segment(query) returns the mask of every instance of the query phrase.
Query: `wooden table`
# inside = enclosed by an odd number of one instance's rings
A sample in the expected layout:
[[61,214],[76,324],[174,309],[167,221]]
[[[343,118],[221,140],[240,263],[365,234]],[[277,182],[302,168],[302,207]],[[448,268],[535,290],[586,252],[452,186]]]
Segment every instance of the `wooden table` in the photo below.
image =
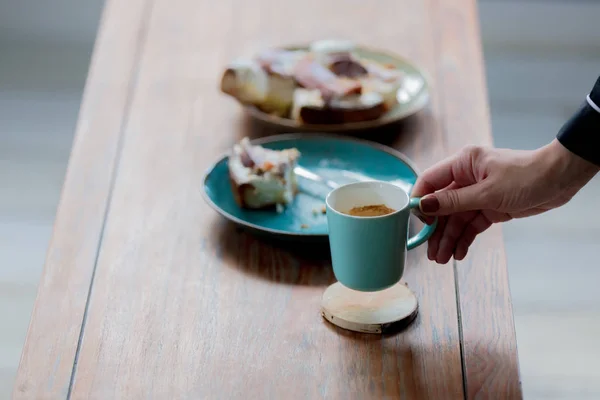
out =
[[237,0],[107,0],[95,48],[57,218],[14,390],[14,399],[226,399],[247,397],[253,399],[373,398],[434,399],[480,398],[513,399],[521,397],[514,326],[501,229],[495,226],[478,239],[466,260],[441,267],[426,260],[424,247],[411,252],[405,278],[420,300],[420,315],[402,334],[384,337],[346,333],[327,324],[319,315],[320,295],[333,278],[328,258],[308,247],[295,251],[270,245],[237,230],[216,215],[200,198],[200,176],[212,160],[250,130],[237,104],[217,91],[220,70],[228,60],[272,45],[303,42],[326,37],[343,37],[404,55],[423,67],[431,77],[432,99],[427,109],[400,127],[394,146],[409,155],[422,169],[469,144],[491,144],[485,82],[475,0],[305,0],[301,1]]

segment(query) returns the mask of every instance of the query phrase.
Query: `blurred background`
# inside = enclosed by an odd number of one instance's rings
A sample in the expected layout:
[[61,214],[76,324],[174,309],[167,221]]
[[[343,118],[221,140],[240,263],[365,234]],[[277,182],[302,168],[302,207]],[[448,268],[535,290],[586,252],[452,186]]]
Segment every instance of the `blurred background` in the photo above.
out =
[[[69,155],[81,98],[103,1],[54,0],[50,2],[30,0],[0,0],[0,400],[10,396],[42,269]],[[600,393],[600,291],[597,286],[600,281],[600,180],[600,175],[567,206],[539,217],[507,223],[504,228],[525,399],[600,399]],[[479,6],[495,145],[501,147],[532,149],[551,141],[562,124],[579,106],[600,73],[600,41],[596,24],[600,15],[600,2],[576,0],[480,0]]]

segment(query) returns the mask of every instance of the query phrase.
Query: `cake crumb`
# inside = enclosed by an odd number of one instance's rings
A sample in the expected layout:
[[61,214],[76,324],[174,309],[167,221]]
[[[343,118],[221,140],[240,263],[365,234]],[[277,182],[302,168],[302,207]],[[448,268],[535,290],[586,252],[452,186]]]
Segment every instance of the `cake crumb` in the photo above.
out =
[[321,215],[327,214],[326,213],[326,207],[324,204],[323,206],[316,208],[313,209],[312,212],[314,216]]
[[280,214],[284,211],[284,208],[282,204],[278,203],[276,205],[276,212]]
[[301,224],[301,226],[299,226],[303,229],[305,229],[309,228],[309,225],[305,224]]

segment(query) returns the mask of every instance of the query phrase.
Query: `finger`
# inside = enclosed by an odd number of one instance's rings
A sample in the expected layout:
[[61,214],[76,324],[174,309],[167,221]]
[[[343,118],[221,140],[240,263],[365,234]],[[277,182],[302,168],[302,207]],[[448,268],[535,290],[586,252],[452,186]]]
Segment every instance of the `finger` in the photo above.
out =
[[[422,212],[420,207],[412,210],[413,214],[417,216],[423,223],[430,225],[434,223],[434,216],[428,216],[424,214]],[[457,183],[453,181],[447,186],[442,190],[448,190],[455,189],[460,187]],[[411,193],[411,197],[419,197],[417,196],[413,196]]]
[[[438,217],[438,224],[436,230],[428,242],[428,259],[435,262],[439,247],[440,241],[443,235],[444,231],[448,218],[446,217]],[[450,190],[460,187],[456,183],[456,182],[452,182],[445,187]],[[427,218],[431,218],[433,221],[433,217],[424,216]]]
[[479,210],[484,209],[494,209],[495,207],[493,202],[488,194],[488,185],[485,181],[470,186],[449,190],[444,190],[424,196],[420,201],[420,209],[423,214],[432,216],[437,215],[448,215],[462,212]]
[[457,260],[462,260],[466,257],[469,248],[475,240],[476,236],[488,229],[493,224],[483,213],[479,212],[465,228],[460,238],[459,239],[454,252],[454,258]]
[[458,160],[458,154],[450,157],[437,163],[426,170],[419,176],[412,190],[412,196],[419,197],[432,193],[445,188],[455,180],[453,174],[453,166]]
[[435,231],[428,241],[428,246],[427,255],[429,260],[435,261],[437,254],[440,240],[443,234],[447,219],[447,217],[439,217],[437,227]]
[[429,225],[433,224],[434,220],[434,217],[430,216],[426,216],[420,212],[421,211],[417,208],[416,208],[412,210],[413,213],[419,220],[425,224]]
[[452,256],[457,245],[457,243],[464,231],[466,226],[475,218],[477,212],[468,212],[466,213],[462,213],[451,215],[448,219],[446,226],[439,245],[436,261],[441,264],[446,264]]
[[[424,223],[428,225],[429,225],[433,224],[435,220],[433,216],[428,216],[422,213],[420,209],[421,208],[415,208],[414,210],[413,208],[413,213]],[[456,189],[460,187],[456,182],[452,182],[443,189],[449,190]]]

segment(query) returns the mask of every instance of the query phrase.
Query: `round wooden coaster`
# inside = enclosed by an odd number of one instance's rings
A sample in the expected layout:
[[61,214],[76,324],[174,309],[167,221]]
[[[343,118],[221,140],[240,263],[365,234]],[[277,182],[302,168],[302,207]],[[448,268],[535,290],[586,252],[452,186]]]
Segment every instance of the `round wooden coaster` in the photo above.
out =
[[350,289],[337,282],[328,287],[324,293],[322,300],[322,316],[331,323],[341,328],[353,331],[367,333],[383,333],[406,326],[415,319],[418,309],[418,304],[416,296],[403,282],[383,291],[373,292],[361,292]]

